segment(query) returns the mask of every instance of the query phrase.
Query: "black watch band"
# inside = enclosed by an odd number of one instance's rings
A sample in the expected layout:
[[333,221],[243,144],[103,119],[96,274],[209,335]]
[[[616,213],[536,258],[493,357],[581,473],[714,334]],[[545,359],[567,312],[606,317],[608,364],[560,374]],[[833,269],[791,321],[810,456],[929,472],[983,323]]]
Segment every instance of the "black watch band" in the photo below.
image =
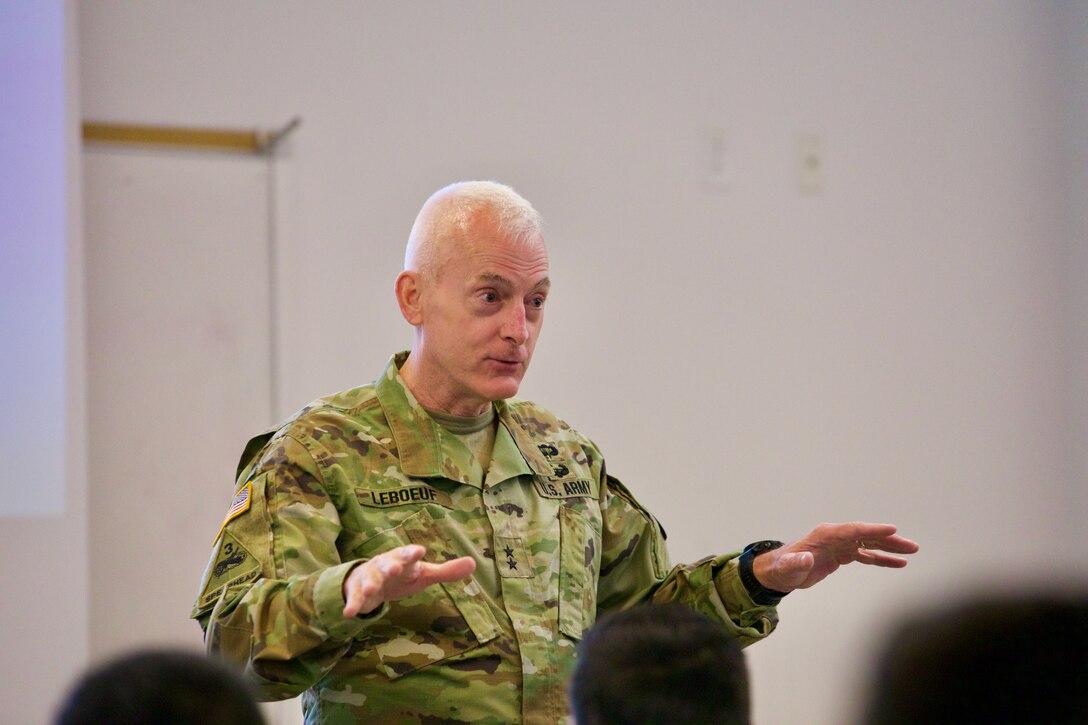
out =
[[738,560],[738,569],[740,578],[752,599],[757,605],[772,606],[776,605],[789,593],[769,589],[763,586],[754,575],[753,568],[753,561],[756,556],[783,546],[783,542],[772,540],[764,540],[752,543],[745,547]]

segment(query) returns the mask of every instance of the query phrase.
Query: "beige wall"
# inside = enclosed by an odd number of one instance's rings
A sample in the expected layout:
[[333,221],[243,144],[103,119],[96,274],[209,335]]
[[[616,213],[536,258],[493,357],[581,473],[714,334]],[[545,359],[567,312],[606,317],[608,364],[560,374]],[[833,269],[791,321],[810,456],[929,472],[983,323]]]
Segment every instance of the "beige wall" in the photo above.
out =
[[1060,56],[1062,122],[1061,137],[1062,178],[1065,182],[1062,217],[1065,222],[1063,253],[1064,276],[1062,282],[1065,293],[1067,372],[1068,389],[1065,394],[1069,420],[1066,439],[1070,454],[1068,463],[1070,472],[1069,509],[1081,515],[1088,510],[1088,237],[1088,88],[1088,81],[1083,70],[1088,64],[1088,43],[1084,42],[1088,29],[1088,4],[1074,0],[1064,0],[1058,4],[1058,22],[1063,29],[1058,37]]
[[[663,521],[675,560],[687,560],[770,536],[791,538],[821,520],[893,520],[924,549],[903,573],[852,569],[783,603],[780,632],[750,651],[759,722],[839,723],[848,719],[863,663],[887,618],[980,582],[1008,585],[1078,568],[1085,543],[1085,370],[1084,77],[1086,11],[1074,2],[950,3],[552,3],[545,5],[234,2],[85,2],[79,6],[83,116],[122,121],[270,128],[300,114],[304,124],[281,152],[274,177],[279,299],[277,417],[324,393],[369,380],[409,336],[392,300],[391,285],[414,212],[432,189],[457,178],[495,177],[519,188],[545,215],[556,284],[536,362],[522,392],[545,403],[603,446],[610,466]],[[209,452],[193,450],[194,465],[223,468],[219,475],[91,477],[90,576],[91,622],[148,600],[161,609],[161,621],[134,614],[90,633],[92,659],[169,632],[188,642],[186,615],[209,539],[166,520],[151,560],[125,559],[130,532],[111,505],[120,487],[170,487],[208,505],[198,516],[213,519],[231,484],[226,449],[240,450],[245,434],[232,431]],[[825,164],[824,189],[813,195],[796,188],[797,141],[803,133],[821,137]],[[709,178],[713,129],[725,129],[728,185]],[[209,270],[195,263],[176,284],[201,290]],[[251,349],[224,376],[266,366]],[[134,592],[130,577],[144,565],[158,572]],[[132,340],[119,353],[158,362]],[[134,379],[118,393],[139,398],[147,391]],[[157,251],[165,265],[180,253],[168,244]],[[91,430],[105,419],[91,406]]]
[[206,566],[211,540],[234,492],[229,482],[240,453],[239,442],[270,425],[268,237],[268,161],[252,156],[88,148],[84,154],[85,230],[88,249],[88,368],[90,517],[89,521],[91,573],[90,592],[91,650],[95,655],[150,642],[200,645],[200,629],[186,619],[198,586],[193,574]]

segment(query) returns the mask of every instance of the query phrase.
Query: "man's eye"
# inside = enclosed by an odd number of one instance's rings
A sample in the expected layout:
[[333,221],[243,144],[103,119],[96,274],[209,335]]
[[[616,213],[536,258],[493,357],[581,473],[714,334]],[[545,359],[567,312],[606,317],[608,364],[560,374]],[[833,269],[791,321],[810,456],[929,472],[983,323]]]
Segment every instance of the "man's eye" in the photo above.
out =
[[534,308],[539,309],[543,307],[545,301],[543,297],[535,297],[530,300],[530,305]]
[[493,292],[485,292],[480,295],[482,300],[489,303],[494,302],[498,299],[497,295]]

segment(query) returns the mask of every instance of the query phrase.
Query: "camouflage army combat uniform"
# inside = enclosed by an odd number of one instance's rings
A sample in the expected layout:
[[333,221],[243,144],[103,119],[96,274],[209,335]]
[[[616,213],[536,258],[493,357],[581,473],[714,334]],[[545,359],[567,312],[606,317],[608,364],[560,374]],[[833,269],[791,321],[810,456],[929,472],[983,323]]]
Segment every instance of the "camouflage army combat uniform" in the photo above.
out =
[[[265,699],[283,699],[302,693],[307,723],[391,722],[554,723],[566,721],[565,680],[574,662],[576,642],[600,612],[648,601],[680,600],[723,621],[745,643],[764,637],[775,627],[775,609],[754,605],[738,576],[733,553],[670,570],[661,529],[617,480],[605,474],[603,458],[593,444],[537,405],[515,399],[495,403],[497,426],[490,465],[485,472],[462,442],[430,418],[414,399],[397,372],[407,353],[396,355],[376,383],[315,401],[274,432],[253,438],[242,457],[234,501],[216,541],[193,614],[205,629],[208,649],[246,667]],[[342,583],[354,564],[410,542],[426,547],[428,561],[439,562],[467,554],[477,561],[471,580],[433,586],[408,598],[386,603],[370,615],[344,619]]]

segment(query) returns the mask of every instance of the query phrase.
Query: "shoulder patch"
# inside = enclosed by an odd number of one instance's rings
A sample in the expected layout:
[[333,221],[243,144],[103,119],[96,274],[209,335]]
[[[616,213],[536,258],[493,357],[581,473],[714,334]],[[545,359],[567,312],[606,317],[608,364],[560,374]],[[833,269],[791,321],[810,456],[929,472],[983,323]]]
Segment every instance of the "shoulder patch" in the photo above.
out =
[[223,531],[222,542],[215,560],[208,573],[208,580],[200,596],[198,607],[205,607],[218,596],[218,592],[225,586],[230,586],[246,582],[256,577],[260,570],[260,562],[239,541],[230,531]]
[[215,538],[213,544],[219,539],[228,523],[248,511],[252,501],[252,483],[246,483],[236,494]]

